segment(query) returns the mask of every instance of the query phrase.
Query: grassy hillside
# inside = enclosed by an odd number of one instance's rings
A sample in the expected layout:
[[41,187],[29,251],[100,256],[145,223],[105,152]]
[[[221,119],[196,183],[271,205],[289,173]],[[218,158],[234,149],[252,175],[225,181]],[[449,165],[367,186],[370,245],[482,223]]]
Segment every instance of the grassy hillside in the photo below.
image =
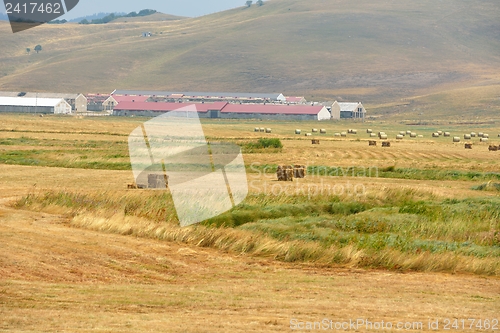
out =
[[[96,26],[65,25],[45,26],[13,35],[7,23],[0,23],[2,46],[0,50],[0,90],[105,91],[120,88],[151,89],[277,91],[289,94],[300,94],[315,99],[363,100],[378,114],[408,111],[398,106],[403,98],[415,100],[414,96],[428,96],[437,92],[463,98],[458,89],[489,85],[485,93],[486,104],[475,101],[479,110],[485,109],[498,95],[500,84],[500,8],[495,0],[474,1],[454,0],[412,2],[408,0],[377,2],[361,0],[355,2],[346,0],[326,1],[272,0],[261,7],[239,8],[199,18],[160,22],[119,22]],[[26,55],[25,48],[41,44],[45,50],[39,54]],[[422,108],[433,108],[438,104],[430,97],[421,97]],[[141,38],[141,31],[153,31],[153,38]],[[462,102],[458,102],[461,111],[469,109]]]

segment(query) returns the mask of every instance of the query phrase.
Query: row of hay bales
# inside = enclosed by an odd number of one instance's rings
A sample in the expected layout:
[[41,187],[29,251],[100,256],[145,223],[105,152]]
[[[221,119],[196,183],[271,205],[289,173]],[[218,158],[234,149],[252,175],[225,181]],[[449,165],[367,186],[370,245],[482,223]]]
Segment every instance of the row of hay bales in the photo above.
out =
[[270,128],[263,128],[255,127],[254,130],[254,132],[259,132],[272,133],[272,129]]
[[[305,133],[305,136],[311,136],[313,132],[314,133],[327,134],[327,130],[325,129],[319,129],[313,128],[311,131],[311,133]],[[296,135],[300,135],[302,132],[302,130],[300,129],[296,129],[295,132]]]

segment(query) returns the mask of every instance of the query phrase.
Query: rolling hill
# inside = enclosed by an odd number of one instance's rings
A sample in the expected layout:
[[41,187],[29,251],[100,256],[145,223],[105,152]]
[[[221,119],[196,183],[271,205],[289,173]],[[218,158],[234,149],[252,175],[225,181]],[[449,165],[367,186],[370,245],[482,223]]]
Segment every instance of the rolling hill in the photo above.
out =
[[[312,0],[271,0],[263,6],[242,7],[202,17],[171,21],[130,20],[95,26],[68,25],[44,26],[13,35],[7,23],[0,23],[0,90],[94,91],[107,92],[116,88],[168,90],[230,90],[300,94],[316,100],[362,100],[379,114],[417,112],[421,107],[429,110],[452,99],[454,106],[443,112],[443,116],[473,108],[478,112],[484,109],[494,115],[500,108],[500,8],[496,0],[386,1]],[[44,50],[38,54],[27,55],[25,49],[41,43]],[[481,99],[468,101],[466,97],[469,88],[476,93],[480,90]],[[141,38],[142,31],[152,31],[153,37]]]

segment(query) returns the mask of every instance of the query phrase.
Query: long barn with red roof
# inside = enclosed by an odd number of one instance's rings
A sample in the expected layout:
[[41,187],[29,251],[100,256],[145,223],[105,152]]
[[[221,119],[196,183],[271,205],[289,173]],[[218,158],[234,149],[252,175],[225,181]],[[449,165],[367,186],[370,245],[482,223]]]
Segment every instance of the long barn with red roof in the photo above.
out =
[[193,112],[197,112],[200,118],[245,119],[267,119],[290,120],[327,120],[331,119],[331,115],[327,108],[323,106],[291,105],[261,104],[232,104],[224,102],[212,103],[174,103],[131,101],[129,100],[120,102],[115,106],[113,114],[117,116],[141,116],[154,117],[163,113],[180,111],[180,114],[186,115],[186,111]]

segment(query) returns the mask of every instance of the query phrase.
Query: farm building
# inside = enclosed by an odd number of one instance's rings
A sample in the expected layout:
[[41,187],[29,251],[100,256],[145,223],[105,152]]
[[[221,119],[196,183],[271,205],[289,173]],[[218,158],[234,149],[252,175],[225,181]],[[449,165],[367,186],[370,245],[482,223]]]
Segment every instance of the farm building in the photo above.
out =
[[0,97],[0,112],[9,112],[32,113],[55,114],[71,114],[72,110],[71,105],[63,99],[43,98],[14,97],[13,97]]
[[0,92],[0,97],[12,97],[35,98],[64,99],[71,106],[73,111],[80,112],[87,112],[87,98],[82,94],[75,94],[53,93],[47,93],[25,92]]
[[193,102],[230,102],[255,103],[274,102],[281,103],[286,102],[286,98],[281,94],[239,93],[217,92],[182,92],[160,91],[145,91],[123,90],[116,90],[111,94],[114,96],[118,95],[125,96],[147,96],[153,98],[154,101],[161,102],[182,102],[186,103]]
[[219,118],[221,111],[227,104],[226,102],[197,104],[189,103],[174,103],[152,102],[139,102],[125,101],[120,103],[113,109],[113,115],[120,116],[129,116],[133,115],[138,116],[155,117],[163,113],[174,112],[180,110],[185,117],[185,111],[194,112],[198,112],[198,116],[201,118]]
[[331,118],[330,112],[323,106],[288,105],[280,105],[268,104],[264,105],[256,104],[227,104],[221,112],[221,118],[242,119],[268,119],[291,120],[330,120]]
[[152,102],[120,102],[114,109],[113,115],[122,116],[128,116],[132,115],[153,117],[165,112],[173,112],[180,109],[184,111],[197,111],[200,118],[250,119],[271,119],[294,120],[330,120],[330,114],[325,106],[312,106],[260,104],[230,104],[225,102],[207,103],[200,103],[196,104],[190,103],[174,103]]
[[331,110],[332,118],[335,119],[342,119],[348,118],[357,119],[364,119],[366,116],[366,110],[361,102],[353,103],[340,103],[335,101],[332,106]]
[[286,99],[286,103],[295,104],[306,104],[307,102],[307,100],[303,97],[288,96],[284,98]]
[[117,104],[118,104],[114,97],[113,96],[104,94],[105,95],[97,94],[89,94],[85,97],[87,97],[88,103],[87,107],[88,111],[112,111]]

